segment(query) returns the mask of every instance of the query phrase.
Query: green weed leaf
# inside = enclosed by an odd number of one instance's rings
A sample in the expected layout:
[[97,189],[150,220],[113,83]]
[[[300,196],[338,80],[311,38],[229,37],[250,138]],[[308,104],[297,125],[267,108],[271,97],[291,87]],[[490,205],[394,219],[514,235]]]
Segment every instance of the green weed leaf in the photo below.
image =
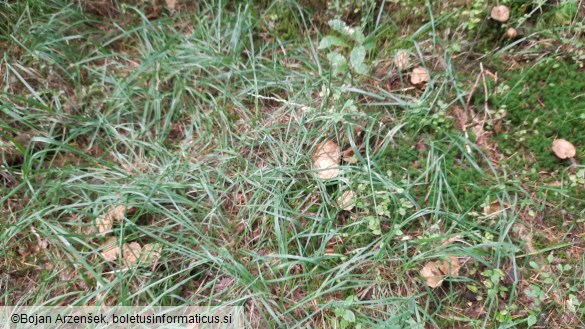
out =
[[323,49],[327,49],[334,46],[343,47],[347,47],[349,46],[345,41],[340,38],[333,36],[327,36],[323,38],[319,44],[318,49],[322,50]]
[[366,50],[364,46],[356,46],[352,51],[350,55],[350,61],[351,65],[355,71],[356,72],[360,74],[364,74],[367,73],[367,67],[364,63],[365,58],[366,54]]
[[537,320],[536,316],[532,315],[530,315],[527,319],[527,326],[530,327],[534,326],[537,322]]

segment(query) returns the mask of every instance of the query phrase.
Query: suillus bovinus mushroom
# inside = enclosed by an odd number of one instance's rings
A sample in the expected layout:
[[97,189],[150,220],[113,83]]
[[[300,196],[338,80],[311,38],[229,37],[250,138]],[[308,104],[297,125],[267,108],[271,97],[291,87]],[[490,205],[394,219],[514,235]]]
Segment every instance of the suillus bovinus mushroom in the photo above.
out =
[[573,165],[576,165],[576,161],[574,158],[576,154],[576,149],[574,145],[570,142],[564,139],[557,139],[553,141],[552,150],[558,158],[563,159],[570,159]]
[[508,7],[504,5],[500,5],[492,8],[491,13],[491,18],[499,22],[503,23],[509,20],[510,16],[510,12]]

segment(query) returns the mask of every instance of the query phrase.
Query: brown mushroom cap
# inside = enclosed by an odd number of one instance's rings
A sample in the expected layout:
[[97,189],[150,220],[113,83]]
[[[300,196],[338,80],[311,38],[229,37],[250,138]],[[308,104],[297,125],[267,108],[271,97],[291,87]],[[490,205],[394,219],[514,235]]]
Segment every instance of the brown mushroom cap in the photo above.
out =
[[510,39],[515,39],[518,35],[518,33],[516,29],[510,27],[510,28],[507,29],[505,35]]
[[411,74],[410,79],[412,84],[417,85],[425,83],[429,81],[429,75],[428,71],[424,68],[419,66],[419,67],[414,68]]
[[325,180],[337,177],[339,174],[339,168],[338,168],[341,157],[341,151],[339,146],[332,140],[328,140],[319,146],[317,152],[313,155],[314,161],[314,167],[318,170],[317,175],[321,178]]
[[400,71],[404,70],[410,66],[410,62],[409,53],[405,50],[400,49],[402,50],[398,50],[395,56],[394,60],[394,64],[396,68]]
[[503,5],[499,5],[492,8],[491,13],[491,18],[497,21],[502,22],[507,22],[510,17],[510,12],[507,6]]
[[554,139],[552,146],[552,150],[558,158],[562,159],[573,158],[576,154],[576,149],[574,145],[568,141],[564,139],[556,139],[555,141]]

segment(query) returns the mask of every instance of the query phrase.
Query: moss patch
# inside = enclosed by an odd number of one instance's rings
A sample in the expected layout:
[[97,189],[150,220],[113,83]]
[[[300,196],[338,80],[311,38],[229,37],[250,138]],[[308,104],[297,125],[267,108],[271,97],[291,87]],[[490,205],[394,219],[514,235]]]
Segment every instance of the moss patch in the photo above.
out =
[[581,146],[585,145],[585,136],[582,132],[585,125],[585,97],[582,92],[585,88],[585,82],[577,64],[550,59],[541,62],[530,69],[508,73],[505,80],[510,88],[504,97],[496,95],[491,97],[491,101],[499,107],[507,109],[505,131],[496,137],[502,151],[507,156],[512,156],[514,160],[537,170],[553,171],[565,168],[569,163],[558,159],[551,153],[551,146],[554,139],[559,138],[567,139],[577,146],[577,158],[582,158],[584,154]]

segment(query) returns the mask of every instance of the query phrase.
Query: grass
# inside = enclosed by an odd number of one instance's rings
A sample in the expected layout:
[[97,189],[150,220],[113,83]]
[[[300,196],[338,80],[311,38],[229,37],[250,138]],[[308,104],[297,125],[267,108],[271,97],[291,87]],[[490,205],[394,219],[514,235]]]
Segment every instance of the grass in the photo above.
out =
[[[584,327],[583,186],[581,97],[582,52],[571,44],[583,41],[583,13],[564,1],[512,3],[512,22],[523,34],[515,41],[500,37],[502,28],[483,16],[493,4],[476,1],[459,9],[422,1],[363,3],[363,10],[344,12],[342,0],[326,8],[310,1],[244,2],[181,2],[174,13],[161,4],[114,2],[96,9],[90,1],[0,1],[0,49],[0,149],[2,153],[0,202],[0,305],[243,305],[249,327],[390,328]],[[340,176],[321,180],[312,162],[320,144],[331,139],[354,157],[340,161]],[[436,288],[428,286],[419,271],[429,262],[446,260],[455,257],[462,268]],[[408,71],[397,71],[392,59],[398,50],[406,49],[414,66],[423,65],[431,74],[427,86],[411,86]],[[549,150],[553,138],[569,139],[578,147],[577,166],[555,158]],[[354,29],[362,28],[365,42],[330,30],[327,21],[336,14]],[[161,254],[130,261],[129,244],[151,247]],[[349,48],[319,49],[319,42],[327,35],[345,38]],[[351,51],[364,44],[367,73],[358,75]],[[347,190],[355,194],[355,208],[343,211],[337,201]],[[347,59],[347,68],[336,73],[328,59],[329,51]],[[116,246],[122,251],[115,260],[107,260],[105,254]],[[110,217],[112,225],[99,228]],[[471,17],[482,17],[471,25]]]

